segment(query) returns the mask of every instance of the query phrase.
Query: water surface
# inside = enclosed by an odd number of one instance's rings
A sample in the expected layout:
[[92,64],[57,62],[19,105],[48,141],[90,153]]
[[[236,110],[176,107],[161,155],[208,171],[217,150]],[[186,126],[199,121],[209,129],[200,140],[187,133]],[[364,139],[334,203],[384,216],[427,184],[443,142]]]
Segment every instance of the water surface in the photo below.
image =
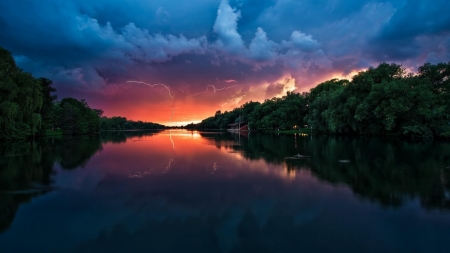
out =
[[307,135],[245,134],[220,133],[174,130],[159,132],[111,132],[96,136],[3,144],[0,149],[0,252],[449,252],[450,223],[450,144],[443,142],[409,142],[402,140],[324,137]]

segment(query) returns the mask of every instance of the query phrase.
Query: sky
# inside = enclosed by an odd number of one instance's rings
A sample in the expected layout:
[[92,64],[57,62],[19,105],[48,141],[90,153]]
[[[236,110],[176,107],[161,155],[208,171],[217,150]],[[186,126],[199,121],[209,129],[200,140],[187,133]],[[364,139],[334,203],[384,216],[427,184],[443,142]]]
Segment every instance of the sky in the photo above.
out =
[[427,62],[434,63],[450,62],[450,0],[422,0],[365,1],[351,0],[192,0],[188,1],[162,0],[136,0],[132,1],[106,0],[48,0],[44,1],[24,0],[1,0],[0,5],[0,46],[12,52],[18,66],[36,77],[45,77],[52,80],[59,99],[70,97],[86,100],[90,107],[102,109],[105,116],[123,116],[129,119],[155,122],[167,125],[182,125],[212,116],[217,110],[228,111],[250,101],[258,101],[283,96],[287,91],[306,92],[321,82],[334,78],[351,79],[354,74],[383,62],[400,64],[411,72]]

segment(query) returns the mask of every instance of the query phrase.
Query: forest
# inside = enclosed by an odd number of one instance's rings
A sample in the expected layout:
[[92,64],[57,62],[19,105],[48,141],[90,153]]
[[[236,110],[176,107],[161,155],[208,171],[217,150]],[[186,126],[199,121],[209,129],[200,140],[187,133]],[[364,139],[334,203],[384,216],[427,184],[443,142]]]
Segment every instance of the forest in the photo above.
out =
[[[208,118],[197,124],[190,124],[184,127],[190,129],[227,129],[231,123],[242,122],[248,123],[251,130],[270,130],[307,128],[318,133],[360,135],[381,135],[438,138],[450,138],[450,63],[431,64],[427,63],[419,67],[416,73],[408,73],[405,68],[397,64],[380,63],[377,67],[361,71],[350,80],[344,79],[333,79],[321,83],[307,93],[289,92],[281,98],[275,97],[261,102],[247,102],[238,108],[226,112],[217,111],[214,116]],[[58,101],[51,80],[44,78],[36,78],[17,67],[10,52],[0,47],[0,139],[5,140],[30,138],[36,136],[43,136],[55,133],[74,135],[93,133],[103,130],[158,129],[165,127],[156,123],[128,120],[124,117],[103,117],[103,110],[90,108],[86,101],[73,98],[65,98]]]
[[286,129],[308,128],[317,133],[379,136],[384,135],[395,136],[436,138],[450,138],[450,63],[431,64],[427,63],[419,67],[417,73],[408,73],[405,68],[397,64],[380,63],[376,68],[371,67],[365,71],[361,71],[350,80],[342,79],[332,79],[319,84],[308,93],[301,94],[289,91],[284,97],[268,99],[262,103],[250,101],[231,111],[217,111],[214,116],[208,118],[197,124],[190,124],[185,127],[191,129],[227,129],[228,125],[237,122],[247,122],[251,130]]
[[128,120],[123,117],[114,117],[110,118],[102,116],[103,110],[90,108],[85,100],[78,100],[74,98],[65,98],[59,101],[55,95],[56,89],[52,87],[52,81],[45,78],[35,78],[29,73],[25,72],[18,68],[10,52],[0,47],[0,140],[9,140],[31,138],[38,136],[43,136],[59,134],[70,135],[76,135],[96,133],[102,130],[152,129],[159,128],[164,128],[164,126],[150,122],[134,121]]

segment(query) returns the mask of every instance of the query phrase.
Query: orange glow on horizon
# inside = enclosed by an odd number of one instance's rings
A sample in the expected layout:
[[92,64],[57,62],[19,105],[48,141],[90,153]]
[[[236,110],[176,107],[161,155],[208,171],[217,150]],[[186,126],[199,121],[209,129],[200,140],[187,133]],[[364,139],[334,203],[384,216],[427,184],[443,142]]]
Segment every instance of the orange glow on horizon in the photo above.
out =
[[[222,112],[229,111],[239,107],[243,104],[250,101],[264,102],[264,100],[285,95],[287,91],[301,92],[308,92],[322,82],[335,78],[340,79],[350,79],[364,69],[352,70],[349,74],[345,75],[340,72],[325,73],[319,76],[294,76],[290,74],[285,74],[278,78],[267,82],[248,84],[240,84],[224,86],[230,88],[216,87],[210,91],[206,88],[207,92],[194,93],[196,96],[189,95],[189,90],[178,91],[177,86],[154,87],[150,87],[146,85],[127,84],[116,87],[113,85],[106,87],[97,93],[91,107],[104,109],[104,116],[108,117],[117,116],[125,117],[129,120],[151,122],[161,124],[167,126],[184,126],[191,123],[198,123],[207,118],[213,116],[219,110]],[[166,89],[170,89],[173,98],[170,97]]]

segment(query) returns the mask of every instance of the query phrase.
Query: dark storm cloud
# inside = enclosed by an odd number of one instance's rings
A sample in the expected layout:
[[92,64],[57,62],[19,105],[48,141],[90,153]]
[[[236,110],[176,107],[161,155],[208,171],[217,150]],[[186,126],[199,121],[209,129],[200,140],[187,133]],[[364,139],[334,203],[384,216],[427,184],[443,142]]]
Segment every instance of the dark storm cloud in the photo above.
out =
[[420,38],[427,37],[432,37],[444,39],[449,37],[450,33],[450,17],[449,12],[450,2],[445,0],[432,1],[434,2],[422,1],[406,1],[398,7],[393,15],[390,19],[379,31],[371,41],[370,45],[373,49],[370,51],[375,59],[380,60],[403,60],[419,56],[424,53],[422,50],[426,45],[421,43]]
[[318,1],[270,0],[213,0],[169,1],[165,0],[124,2],[117,0],[42,1],[6,0],[0,3],[0,45],[13,52],[20,67],[36,75],[50,78],[60,85],[64,84],[75,89],[97,89],[107,84],[119,85],[130,79],[152,82],[166,82],[174,88],[178,85],[194,92],[210,84],[220,85],[222,80],[234,80],[241,85],[270,84],[289,76],[295,78],[297,86],[310,86],[332,75],[346,74],[377,64],[381,61],[400,61],[415,67],[427,60],[435,62],[450,60],[449,47],[450,16],[446,13],[450,6],[449,1],[435,1],[431,4],[426,1],[377,1],[335,0]]
[[[121,12],[130,15],[128,22],[122,22],[120,15],[110,21],[99,22],[96,16],[87,15],[88,11],[84,11],[87,1],[77,1],[76,4],[69,1],[62,2],[58,1],[45,1],[41,2],[31,1],[7,1],[0,4],[3,10],[8,10],[2,13],[2,21],[9,27],[0,36],[2,44],[34,56],[43,58],[45,56],[60,62],[64,56],[66,61],[79,62],[85,60],[91,60],[108,52],[107,57],[118,57],[110,54],[109,49],[120,49],[125,51],[129,47],[135,46],[143,51],[152,60],[165,60],[167,55],[181,53],[184,47],[190,47],[191,40],[180,34],[175,35],[149,30],[146,26],[140,27],[135,24],[132,15],[126,11]],[[156,8],[146,12],[141,10],[137,20],[141,20],[143,15],[152,21],[152,13],[157,13],[162,8]],[[96,1],[96,5],[89,11],[95,14],[98,9],[102,10],[101,6],[110,6],[113,2]],[[150,46],[154,47],[153,53],[143,46]],[[134,8],[121,6],[125,10]],[[151,21],[148,27],[153,27]]]
[[450,17],[447,7],[449,7],[449,2],[445,0],[438,0],[431,3],[424,1],[406,1],[403,6],[397,9],[395,13],[390,20],[380,31],[377,39],[390,40],[403,40],[406,42],[412,42],[410,40],[418,36],[436,35],[436,36],[448,34],[450,31]]
[[115,29],[119,29],[132,22],[138,27],[148,29],[154,33],[171,34],[183,34],[188,37],[201,37],[211,30],[211,24],[215,21],[217,7],[221,0],[194,0],[190,1],[162,0],[148,1],[144,0],[130,1],[125,5],[122,1],[114,0],[110,1],[106,0],[97,0],[94,4],[90,1],[83,0],[77,2],[80,7],[80,12],[95,18],[103,25],[110,22]]
[[[263,11],[253,23],[246,25],[249,29],[255,30],[257,26],[264,27],[270,37],[276,38],[274,40],[278,42],[290,36],[293,30],[300,30],[308,34],[313,33],[317,29],[339,21],[347,19],[350,16],[357,15],[371,1],[351,0],[338,0],[318,1],[308,0],[304,1],[290,0],[285,0],[281,1],[275,1]],[[316,36],[320,34],[313,34]]]

